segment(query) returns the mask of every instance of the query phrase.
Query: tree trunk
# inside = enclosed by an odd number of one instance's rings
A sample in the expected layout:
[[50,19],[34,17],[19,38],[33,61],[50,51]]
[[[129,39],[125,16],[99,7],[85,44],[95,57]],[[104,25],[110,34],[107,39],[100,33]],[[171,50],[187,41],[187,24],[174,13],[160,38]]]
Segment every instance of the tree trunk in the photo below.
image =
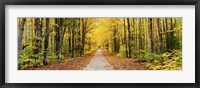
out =
[[174,42],[174,38],[173,34],[174,36],[173,29],[173,19],[171,17],[170,19],[171,23],[170,21],[171,25],[170,38],[170,42],[171,50],[173,50],[175,45],[174,44],[175,40]]
[[[69,55],[71,58],[71,24],[70,24],[68,28],[69,32],[68,39],[68,49]],[[70,18],[69,21],[71,23],[72,22]]]
[[[35,28],[36,32],[35,32],[37,37],[36,38],[35,40],[37,41],[35,43],[36,49],[34,49],[34,54],[37,54],[39,56],[35,57],[35,61],[39,59],[40,57],[40,55],[39,54],[42,47],[42,43],[41,45],[42,41],[42,26],[40,22],[40,18],[36,18],[35,20],[35,24],[36,30]],[[35,67],[36,66],[40,63],[35,63]]]
[[74,37],[75,33],[75,21],[76,20],[72,19],[72,25],[73,23],[72,28],[73,28],[72,31],[72,57],[74,57],[74,45],[75,37],[74,39],[75,35]]
[[46,29],[45,34],[44,47],[44,57],[43,64],[46,65],[48,64],[48,51],[49,37],[49,18],[46,18]]
[[56,18],[55,20],[55,24],[57,24],[56,29],[55,27],[56,33],[56,37],[55,35],[56,39],[55,37],[56,45],[56,55],[59,57],[56,59],[60,59],[60,27],[59,29],[60,18]]
[[123,18],[124,24],[124,38],[125,50],[125,57],[129,57],[128,56],[127,43],[126,34],[127,30],[126,32],[126,23],[125,18]]
[[20,25],[19,31],[18,44],[18,57],[20,53],[20,52],[22,49],[22,41],[23,37],[24,27],[26,20],[26,18],[22,18],[22,21]]
[[85,18],[82,18],[82,51],[81,49],[82,55],[84,55],[84,51],[85,41],[85,32],[86,28],[85,25],[86,27],[85,22]]
[[[160,18],[157,18],[157,22],[158,32],[159,39],[160,49],[160,56],[163,52],[163,48],[162,41],[162,36],[160,26]],[[161,62],[163,62],[163,58],[161,56],[160,61]]]
[[113,34],[114,40],[113,38],[114,46],[114,53],[117,53],[117,45],[116,32],[116,27],[114,26]]
[[166,32],[165,30],[166,34],[166,44],[167,50],[171,49],[170,44],[169,37],[168,28],[169,30],[168,23],[167,19],[168,21],[168,19],[166,17],[165,22],[166,26],[165,24],[166,28]]
[[[163,27],[163,33],[162,33],[163,34],[163,38],[165,37],[166,38],[166,26],[165,26],[165,18],[163,18],[162,23],[163,26],[162,27]],[[166,44],[166,41],[165,42],[163,41],[164,44]],[[165,40],[167,40],[165,39]],[[163,46],[164,47],[164,45]],[[165,50],[164,51],[165,51]]]
[[[63,47],[62,49],[63,45],[63,42],[64,36],[66,32],[66,25],[63,24],[62,27],[64,27],[64,31],[62,31],[61,40],[61,46],[60,44],[61,48],[61,53],[63,49]],[[63,21],[66,20],[65,22],[67,22],[67,18],[65,19],[63,19]]]
[[79,26],[78,31],[78,50],[80,57],[81,55],[81,30],[80,25],[81,21],[80,23],[81,19],[79,17],[78,22]]
[[162,36],[160,26],[160,19],[158,17],[157,20],[158,33],[160,46],[160,53],[161,55],[163,51],[162,50]]
[[129,18],[127,18],[128,28],[128,44],[129,52],[129,56],[127,57],[131,58],[131,50],[130,37],[131,33],[130,32],[130,23]]
[[152,36],[152,18],[148,18],[148,27],[149,31],[147,32],[149,32],[149,36],[150,42],[149,41],[150,49],[150,60],[153,60],[152,56],[153,50],[152,42],[153,44]]
[[40,50],[42,46],[41,47],[41,43],[42,39],[41,41],[42,34],[42,30],[40,20],[39,18],[36,18],[36,37],[37,35],[36,43],[38,51],[38,54]]

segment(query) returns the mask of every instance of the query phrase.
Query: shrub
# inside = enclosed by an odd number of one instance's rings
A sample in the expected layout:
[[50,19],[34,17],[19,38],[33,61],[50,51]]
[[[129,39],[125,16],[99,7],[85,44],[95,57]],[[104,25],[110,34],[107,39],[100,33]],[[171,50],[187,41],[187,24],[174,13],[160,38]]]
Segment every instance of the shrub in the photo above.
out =
[[[153,64],[151,61],[151,63],[147,63],[147,67],[148,67],[153,70],[181,70],[182,68],[182,52],[179,50],[172,50],[170,54],[170,52],[166,52],[161,55],[154,54],[152,55],[154,59],[154,60]],[[162,57],[164,60],[163,64],[161,64],[162,62],[157,61]]]
[[120,46],[120,49],[118,54],[116,55],[119,57],[126,57],[126,50],[125,46]]
[[34,60],[30,55],[32,54],[31,50],[32,52],[32,48],[29,46],[28,46],[25,48],[20,52],[17,53],[19,53],[18,62],[18,69],[24,69],[29,66],[33,66],[35,61]]

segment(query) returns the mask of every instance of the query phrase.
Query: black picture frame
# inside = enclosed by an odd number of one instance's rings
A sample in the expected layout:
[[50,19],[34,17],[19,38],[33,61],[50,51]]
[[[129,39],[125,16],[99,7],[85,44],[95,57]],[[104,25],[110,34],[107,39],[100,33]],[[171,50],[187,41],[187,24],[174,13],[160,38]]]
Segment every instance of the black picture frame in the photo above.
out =
[[[3,88],[53,88],[103,88],[109,88],[113,87],[118,88],[158,88],[162,87],[165,88],[200,88],[200,82],[199,77],[200,71],[199,73],[200,62],[199,57],[200,59],[200,54],[198,54],[198,53],[200,49],[199,47],[200,41],[197,39],[200,38],[200,0],[1,0],[0,3],[0,87]],[[54,83],[26,83],[5,83],[5,75],[6,77],[5,70],[5,43],[5,38],[6,40],[5,33],[5,6],[7,5],[195,5],[195,55],[195,83],[91,83]]]

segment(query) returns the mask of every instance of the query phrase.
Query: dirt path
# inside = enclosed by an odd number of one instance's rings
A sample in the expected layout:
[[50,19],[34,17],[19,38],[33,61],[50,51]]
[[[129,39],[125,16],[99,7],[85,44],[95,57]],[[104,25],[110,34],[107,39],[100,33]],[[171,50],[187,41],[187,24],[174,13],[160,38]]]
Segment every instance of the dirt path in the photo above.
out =
[[112,67],[108,62],[103,55],[102,50],[98,49],[96,52],[95,56],[93,58],[88,65],[84,68],[82,69],[85,70],[112,70]]

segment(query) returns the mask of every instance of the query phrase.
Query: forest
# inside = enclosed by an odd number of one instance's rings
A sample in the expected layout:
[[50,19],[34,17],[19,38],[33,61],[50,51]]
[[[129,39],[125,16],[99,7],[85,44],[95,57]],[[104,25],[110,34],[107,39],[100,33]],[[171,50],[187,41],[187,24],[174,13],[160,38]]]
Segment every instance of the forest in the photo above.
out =
[[182,18],[175,18],[18,18],[18,70],[182,70]]

